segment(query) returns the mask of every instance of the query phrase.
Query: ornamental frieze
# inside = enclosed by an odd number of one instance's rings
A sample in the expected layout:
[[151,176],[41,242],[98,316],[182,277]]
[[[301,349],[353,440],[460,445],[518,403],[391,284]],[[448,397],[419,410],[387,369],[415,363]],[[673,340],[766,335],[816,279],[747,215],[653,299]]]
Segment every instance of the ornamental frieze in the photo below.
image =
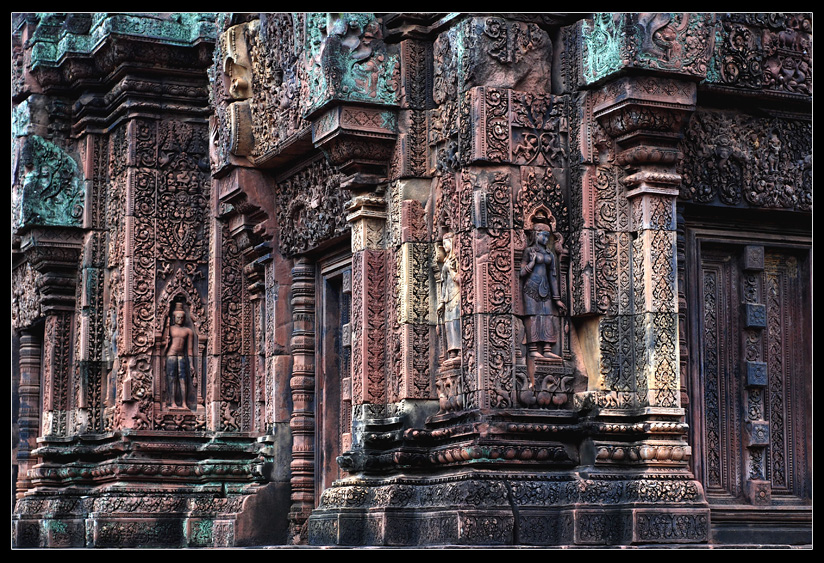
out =
[[715,29],[716,38],[715,47],[707,75],[707,81],[714,85],[747,90],[759,90],[784,96],[804,98],[812,96],[812,62],[811,43],[812,22],[810,14],[766,13],[729,13],[718,14]]

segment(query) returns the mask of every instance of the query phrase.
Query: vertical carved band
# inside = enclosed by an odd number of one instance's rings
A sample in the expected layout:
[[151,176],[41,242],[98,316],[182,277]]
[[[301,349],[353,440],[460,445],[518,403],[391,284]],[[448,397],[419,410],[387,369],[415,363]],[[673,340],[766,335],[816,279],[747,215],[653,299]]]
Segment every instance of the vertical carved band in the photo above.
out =
[[353,405],[382,403],[386,400],[385,377],[386,363],[387,313],[386,309],[387,293],[387,274],[386,253],[382,250],[364,250],[353,254],[352,331],[352,349],[353,365],[352,369]]
[[44,436],[65,436],[67,431],[67,420],[69,405],[69,390],[71,338],[72,313],[60,311],[49,315],[46,319],[44,342],[45,346],[44,356],[43,423],[42,432]]

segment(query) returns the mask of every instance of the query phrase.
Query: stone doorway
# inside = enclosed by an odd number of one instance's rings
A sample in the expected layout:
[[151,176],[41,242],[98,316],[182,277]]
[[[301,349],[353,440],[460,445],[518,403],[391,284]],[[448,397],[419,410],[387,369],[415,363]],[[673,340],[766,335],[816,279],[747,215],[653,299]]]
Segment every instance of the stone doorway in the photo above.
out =
[[712,510],[713,540],[717,542],[795,543],[812,541],[809,535],[812,478],[811,345],[811,275],[809,239],[784,235],[708,229],[688,229],[688,254],[687,301],[693,309],[689,312],[689,419],[696,454],[693,458],[696,477],[703,485]]
[[350,315],[351,309],[351,253],[347,249],[328,254],[324,259],[318,262],[317,291],[317,310],[318,328],[317,332],[316,395],[316,465],[315,498],[319,499],[322,492],[342,475],[336,458],[342,453],[350,449],[352,424]]

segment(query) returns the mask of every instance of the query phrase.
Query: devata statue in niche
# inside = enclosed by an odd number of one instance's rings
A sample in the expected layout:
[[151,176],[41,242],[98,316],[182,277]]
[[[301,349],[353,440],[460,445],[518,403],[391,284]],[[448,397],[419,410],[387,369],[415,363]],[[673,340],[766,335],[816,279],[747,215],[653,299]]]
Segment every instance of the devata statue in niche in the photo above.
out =
[[185,325],[186,317],[182,302],[178,301],[172,314],[164,351],[166,381],[165,398],[167,407],[174,405],[182,408],[187,407],[191,410],[196,410],[196,394],[197,378],[195,358],[193,353],[195,336],[193,329]]
[[558,317],[566,314],[566,307],[560,296],[556,256],[548,247],[551,237],[551,229],[547,224],[535,222],[534,227],[534,242],[524,250],[519,274],[523,280],[524,321],[526,342],[529,355],[534,358],[562,359],[552,352],[552,348],[558,341],[559,324]]
[[454,248],[454,234],[450,232],[443,236],[442,243],[444,255],[441,270],[441,283],[437,311],[439,322],[443,327],[445,337],[446,361],[459,361],[461,345],[461,332],[460,309],[461,293],[460,289],[461,283],[459,264]]

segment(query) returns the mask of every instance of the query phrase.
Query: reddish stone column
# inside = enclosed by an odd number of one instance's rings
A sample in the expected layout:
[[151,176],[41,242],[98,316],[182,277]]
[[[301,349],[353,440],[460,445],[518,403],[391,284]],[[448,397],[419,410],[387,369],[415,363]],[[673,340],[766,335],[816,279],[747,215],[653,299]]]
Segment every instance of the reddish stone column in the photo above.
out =
[[294,544],[305,543],[305,523],[314,507],[314,463],[315,418],[314,411],[315,368],[315,265],[306,258],[298,258],[292,271],[292,306],[293,332],[291,342],[293,363],[292,376],[290,381],[293,406],[290,421],[293,442],[291,467],[292,505],[289,515],[290,525],[290,536]]
[[38,336],[35,330],[26,329],[21,332],[20,338],[19,359],[20,380],[18,387],[19,406],[18,424],[19,440],[17,446],[18,473],[16,489],[16,494],[19,499],[31,486],[31,481],[28,475],[28,471],[36,462],[36,456],[32,456],[31,452],[37,447],[36,439],[39,433],[40,423],[40,392],[42,337]]

